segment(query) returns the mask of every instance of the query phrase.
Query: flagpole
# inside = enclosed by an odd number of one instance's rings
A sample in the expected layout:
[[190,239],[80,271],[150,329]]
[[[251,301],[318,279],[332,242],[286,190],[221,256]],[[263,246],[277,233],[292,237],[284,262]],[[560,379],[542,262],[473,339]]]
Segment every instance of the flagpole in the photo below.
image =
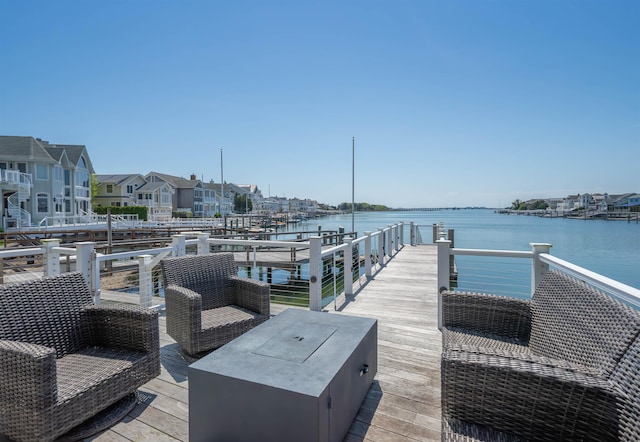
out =
[[355,180],[354,176],[355,168],[355,137],[352,137],[352,230],[351,228],[352,235],[355,235],[355,223],[354,219],[355,205],[355,196],[354,198],[355,192],[354,194]]
[[223,167],[223,150],[221,147],[220,151],[220,155],[221,161],[220,166],[221,164],[221,205],[220,210],[221,208],[221,214],[224,218],[225,215],[224,210],[224,188]]

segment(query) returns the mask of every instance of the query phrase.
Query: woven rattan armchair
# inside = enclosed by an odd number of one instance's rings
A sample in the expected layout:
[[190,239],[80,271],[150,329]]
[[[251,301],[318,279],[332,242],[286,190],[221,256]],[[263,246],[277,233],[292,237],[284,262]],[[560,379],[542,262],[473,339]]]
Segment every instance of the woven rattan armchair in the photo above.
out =
[[158,319],[157,312],[137,306],[113,305],[94,305],[87,285],[80,273],[66,273],[59,276],[44,278],[27,282],[0,286],[0,433],[16,441],[52,441],[132,393],[140,386],[160,374]]
[[161,261],[165,295],[167,332],[182,348],[188,355],[196,357],[204,353],[218,348],[268,319],[270,315],[270,288],[266,283],[237,276],[237,268],[232,253],[215,253],[167,258]]
[[442,441],[538,440],[542,441],[579,440],[589,441],[640,440],[640,344],[637,339],[640,329],[640,313],[579,280],[557,271],[549,271],[538,285],[530,302],[482,294],[442,292],[443,343],[442,364]]

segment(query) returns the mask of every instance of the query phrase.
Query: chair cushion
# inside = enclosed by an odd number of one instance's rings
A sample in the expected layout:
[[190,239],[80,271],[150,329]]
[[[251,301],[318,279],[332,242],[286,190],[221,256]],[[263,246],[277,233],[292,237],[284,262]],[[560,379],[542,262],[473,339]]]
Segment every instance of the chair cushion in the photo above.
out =
[[450,419],[442,418],[442,442],[520,442],[524,440],[514,435],[506,434],[490,428],[454,419]]
[[[81,351],[56,360],[56,371],[58,387],[58,403],[66,401],[79,394],[84,394],[94,388],[112,382],[116,376],[120,376],[134,367],[135,363],[148,357],[146,353],[130,351],[122,349],[98,347],[89,347]],[[130,391],[122,391],[116,385],[115,394],[127,393]]]
[[202,326],[203,330],[237,324],[240,326],[244,322],[252,322],[261,317],[261,315],[252,311],[233,305],[230,305],[208,310],[203,310],[202,315]]
[[499,349],[512,352],[529,353],[530,351],[528,346],[516,339],[509,339],[502,336],[490,334],[484,334],[470,330],[452,327],[442,329],[443,349],[469,348],[473,347],[478,348]]

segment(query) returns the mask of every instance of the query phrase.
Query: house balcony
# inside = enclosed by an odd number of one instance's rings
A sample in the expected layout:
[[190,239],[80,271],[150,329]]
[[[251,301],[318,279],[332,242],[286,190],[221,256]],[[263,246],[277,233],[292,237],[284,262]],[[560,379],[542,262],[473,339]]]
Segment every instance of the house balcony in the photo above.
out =
[[0,183],[18,186],[25,186],[30,188],[32,181],[31,174],[23,173],[16,170],[12,170],[2,169],[0,172]]

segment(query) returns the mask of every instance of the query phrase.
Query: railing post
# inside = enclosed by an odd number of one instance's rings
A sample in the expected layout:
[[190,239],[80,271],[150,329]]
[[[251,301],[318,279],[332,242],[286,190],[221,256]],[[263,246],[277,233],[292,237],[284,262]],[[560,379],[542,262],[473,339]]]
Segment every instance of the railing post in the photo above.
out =
[[404,223],[402,222],[400,223],[399,224],[399,246],[404,246]]
[[322,237],[309,237],[310,249],[309,263],[310,267],[309,272],[309,309],[312,311],[320,311],[322,304],[322,259],[321,255],[322,245]]
[[372,278],[372,246],[371,242],[372,240],[370,231],[364,232],[365,236],[364,244],[365,266],[365,275],[368,281]]
[[391,238],[391,255],[393,256],[395,253],[397,249],[397,238],[396,225],[394,224],[389,226]]
[[196,235],[198,240],[197,247],[197,254],[200,255],[209,253],[209,246],[208,242],[209,234],[204,232],[198,232]]
[[172,235],[172,242],[171,246],[174,247],[173,256],[182,256],[186,255],[186,235],[180,234]]
[[60,243],[60,239],[44,239],[41,240],[43,252],[43,256],[44,276],[54,276],[60,274],[60,256],[59,252],[52,251],[54,247],[59,247]]
[[381,267],[384,266],[386,260],[385,259],[385,246],[386,248],[385,239],[385,233],[383,228],[378,228],[379,235],[378,236],[378,262]]
[[447,240],[436,240],[437,248],[437,266],[438,308],[438,326],[440,330],[442,327],[442,313],[441,302],[442,296],[441,294],[443,290],[450,290],[450,267],[449,265],[450,247],[451,242]]
[[95,250],[93,242],[79,242],[74,243],[76,250],[76,271],[80,272],[91,291],[95,304],[100,304],[100,270],[95,260]]
[[436,240],[437,250],[438,291],[440,291],[444,288],[444,289],[449,290],[450,286],[450,268],[449,264],[450,250],[450,246],[451,242],[448,240]]
[[344,290],[345,296],[349,296],[353,295],[353,259],[352,238],[344,238],[343,242],[348,245],[344,252],[344,260],[343,264],[344,272]]
[[139,266],[139,287],[140,305],[149,308],[152,306],[152,268],[148,268],[151,262],[153,257],[152,255],[142,255],[138,256]]
[[547,243],[529,243],[533,250],[534,256],[532,260],[531,292],[532,296],[538,284],[544,275],[549,269],[549,265],[543,262],[539,259],[538,255],[542,253],[549,253],[552,245]]
[[393,257],[393,231],[392,226],[388,226],[387,244],[387,253],[389,257]]
[[416,241],[415,226],[414,221],[410,222],[410,244],[411,246],[415,246],[416,245]]
[[[455,248],[455,242],[454,229],[448,229],[448,234],[447,238],[450,242],[450,248]],[[449,264],[450,268],[450,272],[452,275],[455,271],[455,259],[454,255],[450,255]]]

